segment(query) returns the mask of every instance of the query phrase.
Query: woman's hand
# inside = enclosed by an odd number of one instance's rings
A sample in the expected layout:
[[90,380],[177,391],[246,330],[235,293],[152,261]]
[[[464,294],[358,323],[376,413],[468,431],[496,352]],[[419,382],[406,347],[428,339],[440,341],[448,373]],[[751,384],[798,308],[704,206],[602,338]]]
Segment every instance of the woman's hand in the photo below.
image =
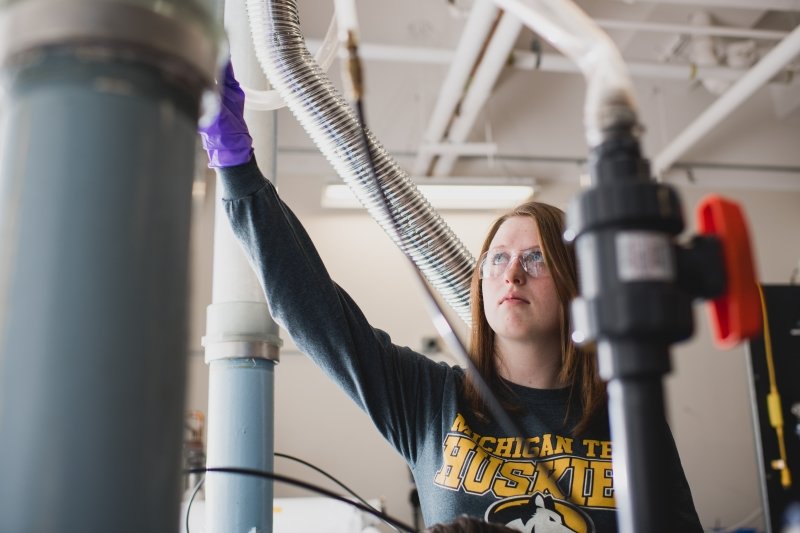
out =
[[221,98],[219,115],[208,125],[199,127],[199,131],[204,149],[208,152],[209,167],[220,168],[235,166],[247,163],[253,155],[252,140],[243,116],[245,95],[234,75],[230,60],[225,68],[221,88]]

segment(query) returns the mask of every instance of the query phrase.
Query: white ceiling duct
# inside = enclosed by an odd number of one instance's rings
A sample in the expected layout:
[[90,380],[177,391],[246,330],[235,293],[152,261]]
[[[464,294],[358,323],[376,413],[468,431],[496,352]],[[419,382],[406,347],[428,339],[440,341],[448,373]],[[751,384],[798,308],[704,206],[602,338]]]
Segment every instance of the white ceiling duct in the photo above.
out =
[[[744,69],[754,65],[758,58],[757,44],[752,40],[742,40],[725,43],[721,38],[706,34],[699,34],[691,36],[690,60],[700,68],[720,66],[724,64],[731,68]],[[732,84],[732,80],[716,78],[712,76],[700,76],[700,81],[707,90],[713,94],[719,95],[725,92]],[[706,11],[698,11],[693,13],[690,19],[693,25],[708,27],[713,25],[712,17]]]

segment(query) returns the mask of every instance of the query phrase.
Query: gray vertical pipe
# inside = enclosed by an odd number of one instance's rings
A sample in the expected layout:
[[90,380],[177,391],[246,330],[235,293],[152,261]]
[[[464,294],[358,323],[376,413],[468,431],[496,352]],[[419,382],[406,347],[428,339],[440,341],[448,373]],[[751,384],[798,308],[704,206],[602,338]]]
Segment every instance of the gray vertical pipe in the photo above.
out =
[[[267,471],[273,471],[274,435],[274,370],[281,342],[278,336],[278,328],[271,317],[260,286],[221,209],[215,220],[213,300],[207,312],[207,334],[203,339],[209,371],[209,397],[207,467],[233,467]],[[273,485],[270,480],[222,473],[208,473],[206,477],[206,530],[210,533],[237,532],[271,532]]]
[[[208,307],[207,334],[204,341],[209,372],[209,402],[207,467],[236,467],[272,472],[274,461],[274,372],[281,344],[277,326],[270,316],[262,289],[221,208],[222,192],[218,186],[215,223],[212,304]],[[272,532],[273,484],[270,480],[210,472],[206,479],[206,529],[209,533]],[[266,88],[266,81],[255,60],[242,2],[225,2],[224,15],[236,76],[245,86]],[[259,165],[268,176],[275,176],[276,128],[275,113],[251,113],[246,111],[245,116],[252,135]]]
[[[185,365],[186,299],[189,216],[198,109],[203,86],[209,83],[216,57],[208,56],[207,72],[167,51],[184,26],[143,9],[111,4],[63,2],[30,9],[22,2],[0,11],[0,58],[4,97],[0,129],[0,483],[0,532],[171,531],[177,527],[180,491],[180,458]],[[150,46],[139,48],[134,35],[124,43],[91,33],[90,22],[103,34],[122,18],[131,33],[150,27],[141,37]],[[191,53],[214,48],[201,39]],[[158,26],[173,29],[160,41]]]

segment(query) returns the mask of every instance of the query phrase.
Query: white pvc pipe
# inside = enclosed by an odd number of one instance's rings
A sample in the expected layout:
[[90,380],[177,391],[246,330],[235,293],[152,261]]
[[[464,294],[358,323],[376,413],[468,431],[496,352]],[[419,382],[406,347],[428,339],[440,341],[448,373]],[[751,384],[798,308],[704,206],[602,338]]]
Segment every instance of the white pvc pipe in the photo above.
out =
[[[423,135],[424,142],[438,142],[443,138],[456,107],[461,98],[465,84],[480,54],[484,44],[495,22],[499,10],[493,3],[487,0],[476,0],[473,6],[463,31],[455,53],[450,55],[449,60],[451,66],[442,85],[428,125]],[[422,175],[426,173],[433,159],[431,154],[419,154],[413,166],[413,174]]]
[[796,27],[789,35],[767,54],[744,76],[740,79],[720,97],[653,159],[652,167],[654,175],[660,177],[692,146],[727,117],[732,111],[766,83],[800,52],[800,27]]
[[[496,30],[461,103],[458,116],[454,119],[447,136],[447,140],[451,143],[460,143],[465,141],[486,101],[487,101],[496,82],[505,65],[522,28],[522,22],[515,16],[504,12]],[[444,176],[450,173],[457,158],[455,154],[444,154],[436,162],[433,172],[433,176]]]
[[637,121],[637,107],[627,67],[617,47],[607,34],[584,12],[575,3],[559,0],[495,0],[496,4],[517,17],[527,26],[536,32],[576,63],[584,74],[587,84],[584,112],[584,127],[589,148],[601,144],[606,128],[624,126],[633,127]]
[[[222,190],[218,183],[216,202],[212,294],[212,303],[208,307],[206,335],[203,339],[205,359],[209,366],[208,423],[207,467],[235,467],[266,471],[273,471],[274,435],[274,369],[281,343],[277,325],[270,316],[263,291],[222,209]],[[272,531],[272,511],[273,485],[271,481],[254,477],[219,473],[207,473],[205,483],[205,531]],[[268,88],[254,56],[243,3],[225,2],[225,17],[234,68],[238,79],[248,83],[249,87]],[[244,119],[249,123],[259,166],[267,176],[274,177],[276,152],[275,112],[255,113],[247,106]]]
[[334,0],[335,10],[335,16],[339,30],[339,42],[347,42],[348,36],[351,32],[356,37],[359,28],[356,9],[355,0]]
[[[629,73],[633,76],[639,78],[684,80],[688,81],[711,77],[722,80],[737,80],[746,74],[748,70],[728,67],[714,66],[703,66],[688,64],[683,65],[648,62],[627,62]],[[543,54],[539,57],[529,52],[516,50],[513,54],[513,67],[526,70],[538,70],[546,72],[580,73],[578,66],[571,60],[563,56],[555,54]]]

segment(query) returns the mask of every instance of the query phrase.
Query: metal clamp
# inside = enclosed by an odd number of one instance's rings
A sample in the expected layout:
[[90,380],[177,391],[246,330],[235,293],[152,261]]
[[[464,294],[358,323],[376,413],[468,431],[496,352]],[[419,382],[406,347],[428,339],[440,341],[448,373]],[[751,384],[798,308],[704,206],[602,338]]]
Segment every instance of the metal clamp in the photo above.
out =
[[205,354],[205,362],[209,363],[212,361],[224,359],[264,359],[276,362],[279,362],[279,350],[281,343],[280,339],[275,339],[254,341],[238,340],[207,342],[204,338]]

